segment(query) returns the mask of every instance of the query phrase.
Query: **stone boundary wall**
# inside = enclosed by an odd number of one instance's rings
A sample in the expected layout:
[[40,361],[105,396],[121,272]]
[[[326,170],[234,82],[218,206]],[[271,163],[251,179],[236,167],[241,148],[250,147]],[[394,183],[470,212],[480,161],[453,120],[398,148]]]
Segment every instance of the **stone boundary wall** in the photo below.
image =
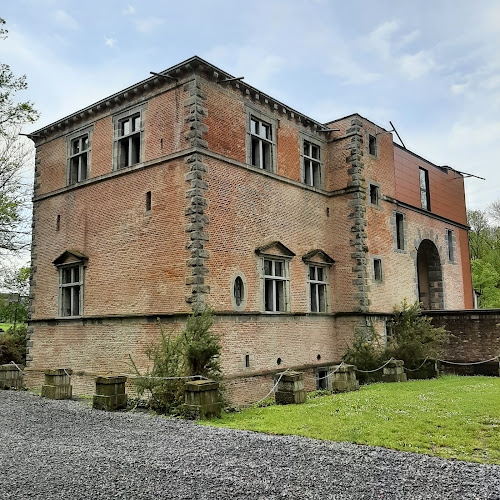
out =
[[[427,311],[425,311],[425,315],[431,318],[434,326],[446,328],[453,335],[448,342],[443,358],[446,360],[463,363],[481,361],[500,355],[500,308],[484,310]],[[457,372],[476,374],[490,374],[494,374],[495,367],[498,375],[498,362],[493,362],[487,365],[476,365],[472,367],[453,370]],[[444,369],[448,371],[447,365],[442,365]]]

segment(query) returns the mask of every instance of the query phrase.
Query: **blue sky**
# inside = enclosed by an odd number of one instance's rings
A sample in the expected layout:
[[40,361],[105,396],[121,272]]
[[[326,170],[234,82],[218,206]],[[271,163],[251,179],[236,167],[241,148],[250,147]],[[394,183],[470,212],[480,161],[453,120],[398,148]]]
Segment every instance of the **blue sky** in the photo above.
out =
[[9,64],[16,75],[27,74],[29,87],[21,98],[33,100],[41,114],[41,119],[24,133],[39,128],[149,76],[149,71],[161,71],[196,54],[234,75],[314,119],[324,122],[356,112],[390,130],[389,119],[394,123],[408,148],[435,163],[485,177],[486,181],[466,179],[467,204],[469,208],[484,208],[500,195],[500,1],[425,1],[413,2],[376,0],[351,2],[322,0],[254,1],[250,3],[194,0],[185,3],[155,0],[130,1],[90,0],[83,2],[55,0],[16,0],[3,3],[0,16],[6,19],[10,38],[0,42],[0,60]]

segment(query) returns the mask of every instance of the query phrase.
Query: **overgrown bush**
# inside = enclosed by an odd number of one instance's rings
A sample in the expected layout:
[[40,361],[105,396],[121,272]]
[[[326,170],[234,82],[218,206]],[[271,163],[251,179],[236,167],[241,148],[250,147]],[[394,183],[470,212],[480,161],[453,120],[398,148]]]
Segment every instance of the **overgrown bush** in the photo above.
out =
[[25,364],[26,360],[26,333],[27,329],[26,325],[17,325],[17,328],[11,327],[4,333],[0,335],[0,364],[7,364],[13,361],[17,364]]
[[219,359],[221,348],[218,337],[210,331],[214,321],[213,310],[207,306],[202,312],[196,311],[189,316],[184,330],[178,336],[171,332],[167,332],[164,326],[160,325],[160,341],[152,344],[146,349],[146,356],[153,366],[141,374],[132,358],[130,357],[131,364],[138,378],[134,380],[139,395],[150,394],[149,406],[160,413],[175,414],[182,414],[181,407],[184,401],[184,384],[187,379],[178,377],[200,376],[217,380],[222,378]]
[[443,347],[450,335],[444,328],[433,327],[431,319],[421,314],[421,308],[419,303],[409,304],[405,298],[400,307],[394,307],[394,318],[391,330],[385,351],[387,359],[391,357],[403,360],[407,368],[414,369],[418,367],[425,358],[437,359],[443,355]]
[[[418,302],[411,304],[405,299],[401,305],[394,308],[394,318],[388,325],[387,343],[384,343],[373,327],[369,338],[364,334],[356,334],[353,344],[347,348],[342,358],[344,362],[356,365],[358,369],[368,371],[378,368],[391,358],[403,360],[406,368],[415,369],[420,365],[425,358],[435,359],[442,356],[443,347],[449,337],[449,333],[443,328],[437,328],[432,325],[431,319],[421,314],[421,308]],[[358,372],[358,379],[362,382],[379,381],[382,371],[371,374],[365,374]]]

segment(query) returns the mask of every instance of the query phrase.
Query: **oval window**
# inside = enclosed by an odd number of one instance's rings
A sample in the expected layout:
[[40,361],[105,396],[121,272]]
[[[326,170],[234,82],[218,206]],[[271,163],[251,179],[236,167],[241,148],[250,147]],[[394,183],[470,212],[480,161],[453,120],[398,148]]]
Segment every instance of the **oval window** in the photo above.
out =
[[239,276],[237,276],[234,282],[234,297],[236,306],[240,306],[243,300],[244,296],[244,286],[242,278]]

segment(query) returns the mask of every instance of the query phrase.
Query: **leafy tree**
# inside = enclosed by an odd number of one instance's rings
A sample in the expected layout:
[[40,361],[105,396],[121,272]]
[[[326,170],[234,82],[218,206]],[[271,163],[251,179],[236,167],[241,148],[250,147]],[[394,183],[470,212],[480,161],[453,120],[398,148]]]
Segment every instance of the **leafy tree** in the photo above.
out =
[[[22,182],[22,170],[32,158],[33,148],[29,146],[18,136],[22,125],[36,121],[39,115],[30,101],[17,102],[15,98],[17,93],[27,88],[26,76],[15,77],[8,64],[0,63],[0,250],[19,251],[28,245],[27,238],[30,234],[28,228],[21,227],[23,220],[30,217],[26,208],[30,198],[30,191]],[[6,39],[8,31],[4,27],[6,21],[0,17],[0,40]]]
[[18,323],[25,323],[27,318],[30,267],[22,267],[17,271],[9,273],[3,278],[3,288],[9,292],[11,296],[9,299],[4,301],[0,308],[0,315],[6,322],[13,323],[14,330],[16,330]]
[[497,287],[500,285],[500,275],[491,263],[483,261],[482,259],[476,259],[471,262],[471,266],[473,283],[473,288],[479,293],[478,302],[478,308],[500,308],[500,288]]

